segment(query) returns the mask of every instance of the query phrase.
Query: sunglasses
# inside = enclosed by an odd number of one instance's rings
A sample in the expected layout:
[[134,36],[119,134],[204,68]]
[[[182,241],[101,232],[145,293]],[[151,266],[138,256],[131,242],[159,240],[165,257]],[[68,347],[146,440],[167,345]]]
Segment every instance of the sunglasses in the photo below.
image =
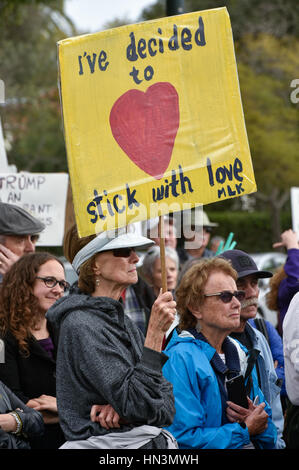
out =
[[204,294],[205,297],[218,296],[223,303],[227,303],[231,302],[232,298],[234,297],[238,298],[236,299],[241,302],[242,301],[245,299],[245,291],[240,290],[238,291],[232,292],[228,291],[224,291],[216,293],[210,294]]
[[114,249],[112,250],[114,258],[115,257],[122,257],[126,258],[130,257],[131,253],[136,251],[135,250],[134,248],[117,248],[119,249]]
[[59,281],[54,277],[37,277],[36,279],[42,280],[44,282],[45,286],[49,288],[54,288],[58,283],[60,287],[60,288],[64,290],[65,293],[68,289],[69,291],[70,286],[68,282],[64,280]]

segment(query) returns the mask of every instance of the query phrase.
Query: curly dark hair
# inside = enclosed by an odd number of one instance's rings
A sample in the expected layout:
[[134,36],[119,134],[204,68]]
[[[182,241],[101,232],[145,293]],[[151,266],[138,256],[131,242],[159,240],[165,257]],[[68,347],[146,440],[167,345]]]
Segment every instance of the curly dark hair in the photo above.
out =
[[39,307],[38,300],[33,293],[33,287],[37,273],[42,265],[51,260],[57,260],[63,267],[63,263],[55,256],[46,252],[38,252],[25,255],[13,264],[9,271],[4,275],[0,290],[0,334],[3,338],[9,330],[17,340],[20,350],[26,355],[28,355],[28,341],[31,336],[31,329],[35,328],[39,318]]

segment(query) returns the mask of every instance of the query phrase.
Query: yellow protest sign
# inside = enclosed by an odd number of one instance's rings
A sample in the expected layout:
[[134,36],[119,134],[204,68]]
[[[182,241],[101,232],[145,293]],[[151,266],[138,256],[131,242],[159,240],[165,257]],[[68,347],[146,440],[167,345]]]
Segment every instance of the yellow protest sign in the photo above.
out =
[[198,204],[205,204],[254,192],[256,188],[241,101],[230,21],[225,7],[155,20],[62,40],[58,44],[60,88],[68,163],[79,235],[83,236],[183,209]]

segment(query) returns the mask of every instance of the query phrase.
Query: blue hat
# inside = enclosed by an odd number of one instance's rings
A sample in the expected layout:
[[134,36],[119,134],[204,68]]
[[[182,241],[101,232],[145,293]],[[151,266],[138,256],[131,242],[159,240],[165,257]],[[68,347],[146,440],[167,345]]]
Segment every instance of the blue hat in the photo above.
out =
[[272,272],[258,270],[257,266],[253,259],[245,252],[240,250],[235,249],[233,250],[228,250],[223,252],[219,257],[224,258],[230,260],[233,267],[238,273],[238,278],[244,277],[248,275],[255,274],[259,278],[268,278],[273,276]]

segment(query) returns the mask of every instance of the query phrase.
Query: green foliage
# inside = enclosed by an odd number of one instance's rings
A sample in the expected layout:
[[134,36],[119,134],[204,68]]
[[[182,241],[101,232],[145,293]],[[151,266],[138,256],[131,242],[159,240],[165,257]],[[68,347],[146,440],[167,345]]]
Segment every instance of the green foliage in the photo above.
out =
[[290,84],[299,68],[299,40],[287,38],[283,40],[267,35],[261,35],[257,36],[247,35],[237,47],[238,69],[246,125],[258,189],[261,193],[269,194],[274,186],[281,190],[298,185],[299,167],[299,136],[298,132],[299,114],[299,107],[292,103],[290,99],[291,88]]
[[67,164],[59,101],[58,90],[54,89],[49,93],[41,95],[23,106],[10,106],[4,117],[5,121],[12,122],[14,127],[10,129],[13,134],[13,144],[9,154],[9,162],[15,164],[19,170],[25,167],[26,171],[35,172],[56,172],[67,171]]
[[[220,224],[219,233],[226,237],[230,231],[235,232],[239,247],[249,251],[264,251],[270,249],[272,241],[271,223],[275,218],[272,211],[279,211],[282,206],[282,195],[288,193],[291,186],[299,186],[298,120],[299,106],[290,102],[291,80],[298,78],[299,62],[299,0],[184,0],[184,11],[189,12],[226,6],[230,16],[234,38],[243,106],[249,142],[258,189],[258,194],[248,196],[254,200],[259,194],[264,196],[254,206],[263,213],[239,212],[243,209],[242,198],[236,198],[208,205],[207,210]],[[8,156],[9,163],[16,165],[19,171],[51,172],[66,171],[67,166],[60,108],[57,86],[57,41],[78,34],[63,11],[64,0],[0,0],[0,79],[4,80],[6,105],[0,108],[0,116],[4,129],[4,134],[11,144]],[[139,21],[155,19],[166,16],[166,0],[159,0],[143,11]],[[108,23],[105,27],[113,27],[128,23],[129,18],[121,18]],[[282,230],[291,227],[290,216],[281,213]]]
[[245,34],[255,34],[266,33],[276,37],[282,38],[286,35],[299,36],[299,2],[295,0],[210,0],[184,0],[184,11],[187,12],[217,8],[226,6],[230,16],[235,41],[239,39]]
[[[184,0],[184,13],[195,11],[199,11],[223,7],[227,7],[230,17],[235,41],[239,39],[245,34],[253,34],[266,33],[276,37],[282,38],[287,35],[291,35],[295,37],[299,37],[299,0],[204,0]],[[141,16],[143,20],[149,20],[166,16],[166,0],[157,0],[154,4],[144,9]]]
[[[290,84],[293,79],[298,78],[299,62],[299,0],[225,0],[184,0],[184,12],[200,11],[226,6],[229,13],[233,32],[242,100],[248,137],[258,191],[255,195],[248,196],[256,200],[255,208],[269,212],[265,219],[269,231],[273,238],[280,232],[283,216],[280,211],[288,201],[290,186],[298,186],[299,176],[299,109],[298,104],[291,103],[290,95],[292,91]],[[241,197],[208,205],[214,216],[216,210],[227,211],[231,216],[231,211],[243,209]],[[166,2],[159,0],[150,7],[143,11],[143,18],[147,20],[164,16]]]
[[67,170],[64,140],[57,84],[57,41],[76,32],[73,25],[63,14],[63,0],[41,1],[31,1],[18,1],[0,2],[1,13],[0,20],[0,78],[5,82],[5,106],[0,108],[0,115],[4,130],[4,135],[10,142],[10,148],[7,153],[9,163],[16,165],[19,171],[54,172]]
[[141,19],[144,21],[165,17],[166,15],[166,0],[157,0],[157,2],[142,10]]
[[[210,220],[219,223],[218,227],[214,228],[211,236],[216,235],[222,236],[226,239],[230,232],[234,232],[234,239],[237,243],[235,248],[252,253],[259,252],[273,251],[272,244],[274,241],[271,229],[271,217],[270,213],[265,211],[253,212],[226,211],[220,212],[206,210]],[[281,217],[282,223],[282,231],[286,230],[292,227],[290,212],[284,212]]]

